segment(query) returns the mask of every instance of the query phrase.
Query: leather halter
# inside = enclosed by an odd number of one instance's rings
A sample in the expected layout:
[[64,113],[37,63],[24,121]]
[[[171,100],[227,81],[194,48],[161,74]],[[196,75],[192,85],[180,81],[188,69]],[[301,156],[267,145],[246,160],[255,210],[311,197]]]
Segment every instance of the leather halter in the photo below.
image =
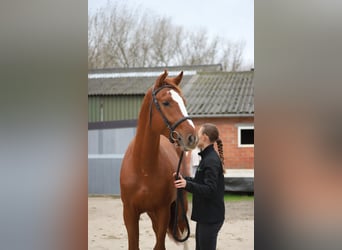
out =
[[[173,143],[177,140],[178,140],[180,136],[178,132],[174,130],[177,128],[176,127],[184,121],[188,119],[192,120],[191,119],[191,117],[187,116],[183,117],[177,121],[173,124],[171,124],[162,111],[159,104],[157,99],[156,96],[159,91],[165,88],[169,88],[173,89],[175,88],[171,85],[167,84],[165,85],[164,85],[155,90],[154,91],[154,87],[152,87],[152,100],[155,105],[156,108],[161,115],[162,118],[168,129],[170,130],[169,139],[170,142]],[[150,124],[151,126],[152,114],[152,103],[151,101],[150,108]]]

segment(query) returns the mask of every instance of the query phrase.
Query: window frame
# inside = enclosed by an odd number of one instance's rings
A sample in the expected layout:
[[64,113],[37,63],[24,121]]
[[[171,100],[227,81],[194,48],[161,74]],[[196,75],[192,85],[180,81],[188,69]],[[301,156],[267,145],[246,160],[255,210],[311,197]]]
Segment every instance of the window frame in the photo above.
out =
[[253,131],[255,130],[254,127],[254,125],[250,124],[252,125],[238,125],[238,146],[239,148],[243,148],[254,147],[254,143],[252,144],[241,144],[241,131],[244,130],[248,130],[253,129]]

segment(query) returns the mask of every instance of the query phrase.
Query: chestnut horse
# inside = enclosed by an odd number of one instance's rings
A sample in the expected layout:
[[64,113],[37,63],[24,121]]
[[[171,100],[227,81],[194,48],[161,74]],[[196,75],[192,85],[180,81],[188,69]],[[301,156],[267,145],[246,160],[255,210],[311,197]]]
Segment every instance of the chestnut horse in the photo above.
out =
[[[129,250],[135,250],[139,249],[139,219],[141,214],[146,212],[152,221],[152,226],[156,236],[155,250],[164,250],[166,233],[171,234],[175,220],[174,212],[175,208],[176,190],[173,183],[174,179],[173,174],[176,170],[181,150],[186,151],[195,148],[198,140],[196,134],[194,124],[188,116],[185,107],[183,98],[179,86],[183,75],[182,71],[177,77],[171,78],[167,78],[168,74],[166,70],[157,79],[153,87],[147,91],[142,104],[139,116],[136,134],[134,138],[128,147],[122,162],[120,177],[121,198],[123,203],[123,216],[128,235],[128,240]],[[185,223],[179,220],[177,224],[177,238],[185,229]],[[183,198],[186,202],[186,195],[185,192]]]

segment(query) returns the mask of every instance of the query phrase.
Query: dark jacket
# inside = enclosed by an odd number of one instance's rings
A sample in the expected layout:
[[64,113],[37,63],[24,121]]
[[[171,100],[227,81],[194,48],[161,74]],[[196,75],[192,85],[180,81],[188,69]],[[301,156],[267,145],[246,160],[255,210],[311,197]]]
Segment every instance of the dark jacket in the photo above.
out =
[[223,222],[225,216],[224,193],[224,177],[220,158],[214,148],[213,144],[211,144],[198,154],[202,157],[194,177],[195,178],[185,177],[187,184],[185,189],[193,194],[193,206],[191,219],[201,223],[214,223]]

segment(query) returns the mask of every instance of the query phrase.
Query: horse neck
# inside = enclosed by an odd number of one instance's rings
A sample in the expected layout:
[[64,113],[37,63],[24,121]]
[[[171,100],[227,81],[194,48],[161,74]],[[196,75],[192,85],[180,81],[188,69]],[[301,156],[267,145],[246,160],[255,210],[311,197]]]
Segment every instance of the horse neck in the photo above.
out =
[[[160,134],[152,131],[151,126],[154,126],[150,122],[149,117],[150,107],[149,103],[148,98],[145,97],[140,111],[137,128],[135,139],[134,150],[133,154],[135,155],[136,162],[137,166],[143,164],[146,166],[153,166],[158,160],[158,156],[160,141]],[[146,96],[150,96],[147,92]]]
[[151,133],[149,128],[145,128],[140,130],[138,126],[135,141],[134,149],[134,153],[137,157],[138,155],[139,160],[151,161],[157,158],[160,142],[160,135]]

